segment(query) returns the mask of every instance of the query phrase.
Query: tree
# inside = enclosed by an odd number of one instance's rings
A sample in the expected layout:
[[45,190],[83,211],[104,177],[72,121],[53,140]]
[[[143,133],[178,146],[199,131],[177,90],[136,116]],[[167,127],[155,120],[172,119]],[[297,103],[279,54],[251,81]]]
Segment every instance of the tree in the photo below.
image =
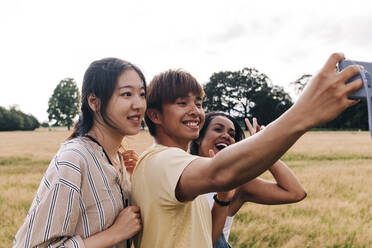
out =
[[259,120],[260,124],[267,125],[278,117],[292,105],[292,101],[289,95],[284,91],[282,87],[272,85],[270,79],[264,74],[253,68],[245,68],[239,71],[229,71],[214,73],[204,87],[206,95],[204,102],[204,106],[207,112],[212,111],[222,111],[234,116],[242,123],[245,117],[255,117]]
[[[361,99],[361,102],[347,109],[333,120],[329,122],[319,126],[319,128],[336,129],[355,129],[368,130],[368,110],[367,106],[366,99]],[[304,74],[298,79],[290,84],[294,87],[297,94],[301,93],[308,82],[312,75],[308,74]]]
[[73,120],[78,113],[79,109],[79,105],[80,97],[79,90],[74,79],[70,78],[65,78],[58,84],[49,100],[48,104],[49,106],[47,111],[48,113],[48,117],[49,121],[54,120],[53,126],[67,126],[69,131],[73,124]]
[[302,92],[306,85],[309,80],[312,76],[311,74],[305,74],[293,82],[289,83],[294,87],[296,93],[299,94]]
[[33,116],[32,115],[28,115],[20,111],[18,106],[14,105],[9,108],[9,110],[5,108],[0,106],[0,131],[4,131],[25,130],[33,130],[39,127],[41,125],[40,124],[37,119]]

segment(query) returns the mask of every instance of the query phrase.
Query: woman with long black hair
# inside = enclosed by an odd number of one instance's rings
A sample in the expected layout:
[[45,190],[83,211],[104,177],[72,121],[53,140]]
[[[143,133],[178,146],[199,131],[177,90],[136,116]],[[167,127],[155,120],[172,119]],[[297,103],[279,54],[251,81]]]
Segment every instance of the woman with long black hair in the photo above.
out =
[[137,66],[117,58],[106,58],[92,63],[85,73],[82,88],[82,99],[80,116],[72,134],[62,145],[50,164],[42,180],[25,221],[19,230],[14,241],[14,247],[128,247],[128,240],[138,232],[141,228],[140,212],[138,207],[130,206],[129,183],[129,178],[124,166],[124,161],[120,150],[123,139],[126,135],[133,135],[139,132],[146,107],[146,82],[143,74]]

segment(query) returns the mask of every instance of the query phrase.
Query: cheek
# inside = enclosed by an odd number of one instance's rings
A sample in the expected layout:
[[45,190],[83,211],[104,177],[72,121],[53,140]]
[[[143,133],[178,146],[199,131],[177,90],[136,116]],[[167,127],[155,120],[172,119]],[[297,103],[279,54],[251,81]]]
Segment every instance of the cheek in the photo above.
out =
[[202,144],[201,142],[201,145],[199,149],[199,156],[205,157],[209,157],[209,150],[207,145],[203,142]]
[[208,149],[213,149],[214,147],[213,143],[214,141],[215,140],[210,137],[205,137],[202,143],[203,150],[207,152],[210,150]]
[[142,99],[141,104],[142,102],[141,106],[141,110],[146,111],[147,106],[146,101],[145,99]]

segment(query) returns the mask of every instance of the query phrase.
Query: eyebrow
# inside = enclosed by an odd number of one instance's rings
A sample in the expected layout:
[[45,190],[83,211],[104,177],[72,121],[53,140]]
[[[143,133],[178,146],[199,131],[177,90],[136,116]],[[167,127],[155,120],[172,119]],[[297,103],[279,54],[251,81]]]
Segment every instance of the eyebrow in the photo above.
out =
[[[216,123],[213,125],[217,125],[221,127],[225,127],[226,126],[220,123]],[[230,127],[228,131],[232,131],[235,132],[235,129],[231,128]]]
[[[183,96],[177,97],[182,99],[189,98],[191,97],[189,95],[187,95]],[[198,96],[197,98],[196,96],[196,100],[202,100],[202,97]]]
[[[120,89],[128,88],[132,89],[136,87],[134,87],[129,85],[124,85],[126,86],[121,86],[117,89],[121,90]],[[144,86],[143,86],[139,89],[144,89]]]

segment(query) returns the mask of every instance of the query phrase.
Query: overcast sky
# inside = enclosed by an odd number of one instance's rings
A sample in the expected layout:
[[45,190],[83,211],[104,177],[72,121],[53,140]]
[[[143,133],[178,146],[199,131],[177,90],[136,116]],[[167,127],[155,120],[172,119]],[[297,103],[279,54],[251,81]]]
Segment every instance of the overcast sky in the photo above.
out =
[[207,82],[212,73],[225,70],[237,70],[247,67],[254,67],[269,77],[274,84],[281,85],[289,92],[289,83],[306,73],[315,74],[333,51],[343,52],[347,58],[372,62],[372,5],[370,1],[349,0],[333,1],[318,0],[306,1],[267,0],[255,1],[246,0],[214,1],[193,0],[181,1],[107,0],[103,1],[87,0],[65,0],[61,1],[49,0],[0,0],[0,106],[6,107],[17,104],[21,111],[35,116],[41,122],[47,120],[48,100],[57,84],[66,77],[73,77],[81,88],[83,73],[92,61],[110,56],[118,57],[136,64],[143,70],[148,81],[157,73],[172,68],[181,68],[191,73],[202,83]]

